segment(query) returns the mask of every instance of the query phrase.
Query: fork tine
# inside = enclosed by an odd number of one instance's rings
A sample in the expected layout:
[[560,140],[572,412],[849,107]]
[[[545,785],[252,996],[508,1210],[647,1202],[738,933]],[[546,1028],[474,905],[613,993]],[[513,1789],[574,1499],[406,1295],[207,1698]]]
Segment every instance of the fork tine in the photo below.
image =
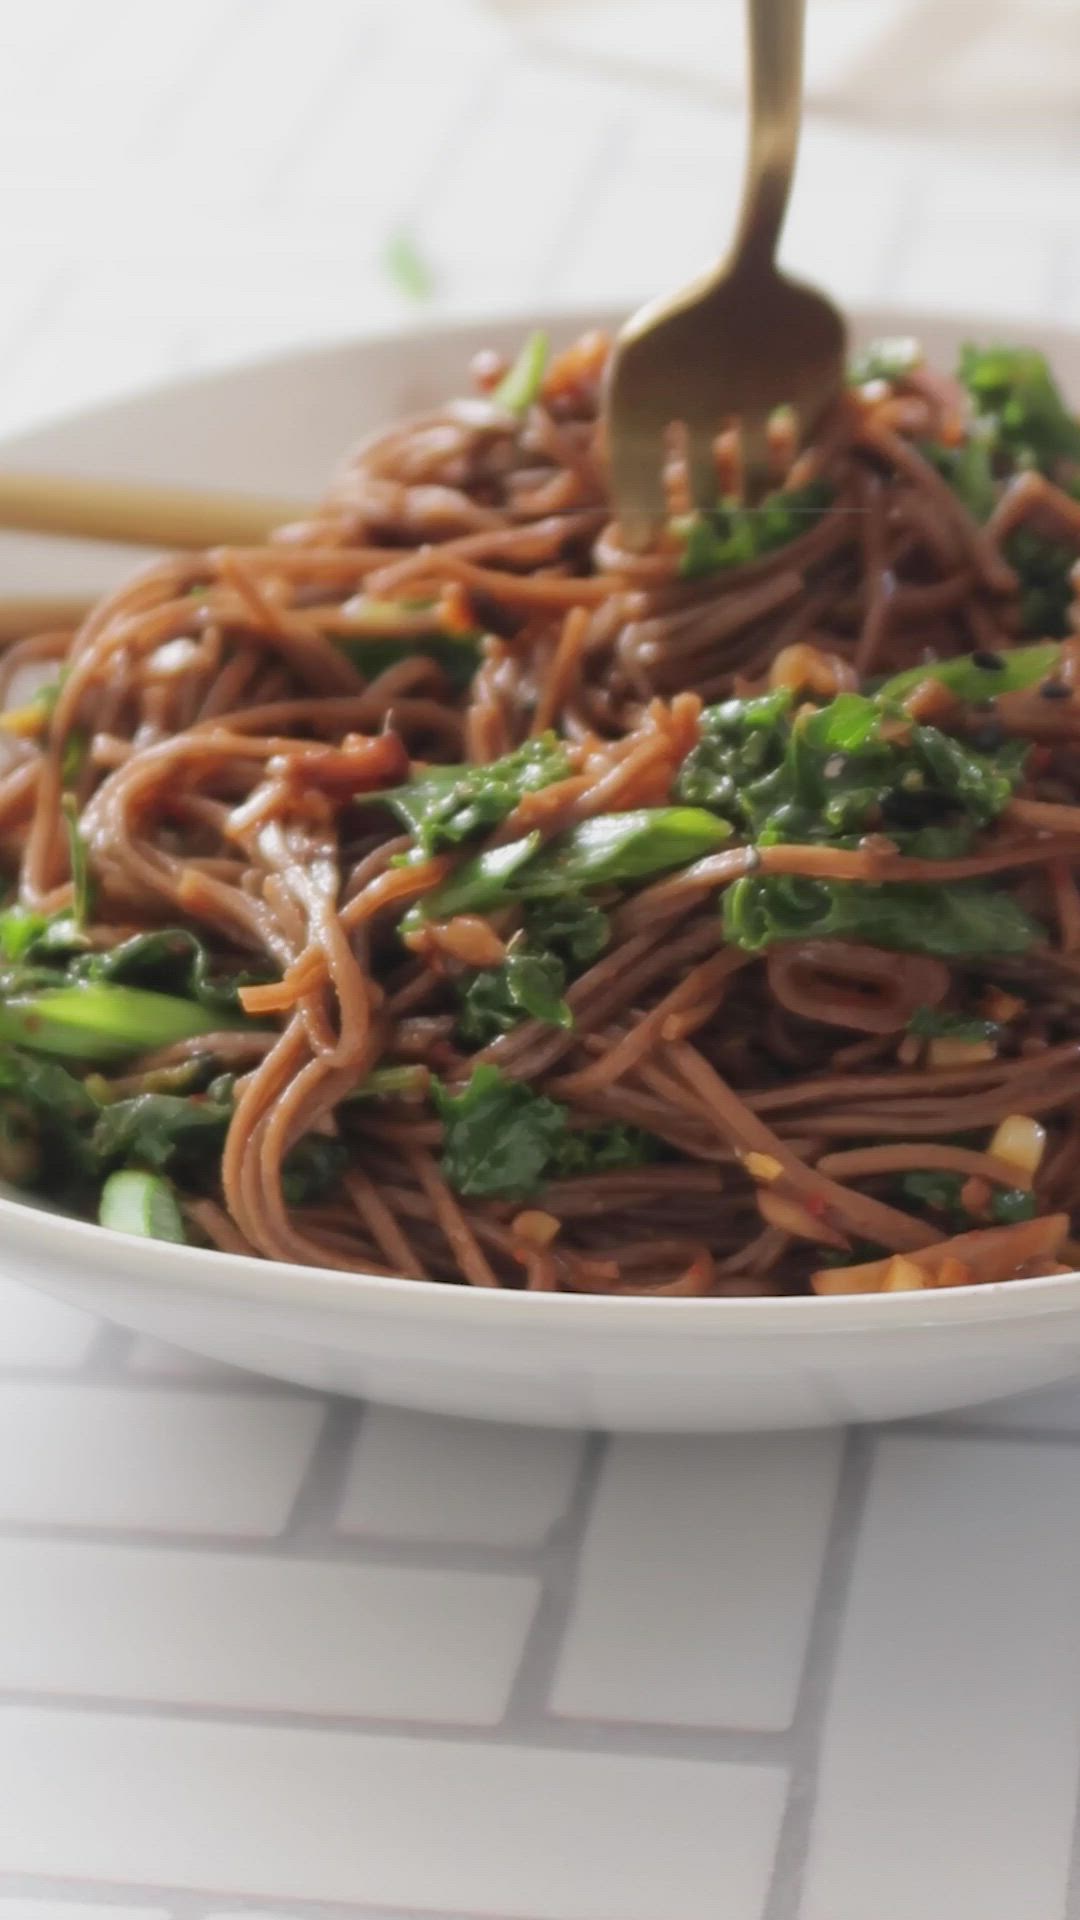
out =
[[660,434],[653,436],[635,424],[631,432],[609,434],[610,469],[613,494],[617,503],[620,533],[624,545],[631,551],[640,552],[648,549],[666,517],[667,507],[663,476],[664,448]]
[[768,421],[766,416],[754,416],[742,419],[740,434],[740,451],[742,475],[742,489],[744,504],[752,507],[757,505],[772,487],[771,452],[768,434]]
[[688,431],[686,452],[690,495],[697,510],[708,511],[716,508],[719,489],[715,453],[715,436],[713,427],[694,424]]

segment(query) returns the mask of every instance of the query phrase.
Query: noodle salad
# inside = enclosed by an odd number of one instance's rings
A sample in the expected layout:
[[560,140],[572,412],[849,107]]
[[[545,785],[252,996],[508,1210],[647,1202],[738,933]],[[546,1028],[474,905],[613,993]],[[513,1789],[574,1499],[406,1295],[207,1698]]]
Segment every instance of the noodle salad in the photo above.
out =
[[1041,356],[1025,348],[966,347],[952,376],[928,368],[914,342],[883,341],[863,356],[813,445],[798,452],[790,420],[773,420],[774,490],[760,510],[741,504],[737,430],[716,441],[717,509],[690,512],[680,432],[668,442],[669,522],[648,554],[624,550],[607,499],[598,401],[609,343],[594,333],[555,357],[535,334],[513,364],[478,355],[471,396],[378,435],[345,463],[317,512],[262,546],[158,561],[96,607],[78,629],[20,639],[0,659],[0,1179],[115,1229],[283,1261],[484,1287],[676,1296],[917,1290],[1064,1272],[1080,1264],[1071,1211],[1080,1198],[1080,638],[1073,637],[1073,573],[1080,554],[1080,432]]

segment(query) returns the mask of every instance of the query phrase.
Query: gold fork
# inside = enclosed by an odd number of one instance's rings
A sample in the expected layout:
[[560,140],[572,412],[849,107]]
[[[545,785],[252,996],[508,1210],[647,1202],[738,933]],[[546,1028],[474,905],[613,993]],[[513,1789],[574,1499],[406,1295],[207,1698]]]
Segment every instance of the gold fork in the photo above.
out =
[[734,248],[728,258],[675,294],[649,303],[630,319],[617,338],[606,382],[604,409],[611,480],[623,539],[636,550],[649,545],[666,511],[663,472],[665,436],[676,423],[685,431],[691,497],[698,508],[707,509],[717,504],[716,435],[738,418],[743,499],[753,504],[768,490],[770,475],[768,417],[781,405],[793,408],[801,440],[811,435],[845,378],[846,330],[838,311],[823,295],[782,275],[775,260],[797,154],[801,101],[805,0],[746,0],[750,62],[750,133],[747,171]]

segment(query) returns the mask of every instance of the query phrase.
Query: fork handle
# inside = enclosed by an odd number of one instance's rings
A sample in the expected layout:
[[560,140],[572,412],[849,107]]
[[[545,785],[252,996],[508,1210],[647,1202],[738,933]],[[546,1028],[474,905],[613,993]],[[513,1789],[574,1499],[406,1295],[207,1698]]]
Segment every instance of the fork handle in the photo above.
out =
[[786,211],[798,147],[802,103],[805,0],[746,0],[750,90],[750,127],[748,161],[734,257],[741,269],[752,272],[768,271],[773,262]]

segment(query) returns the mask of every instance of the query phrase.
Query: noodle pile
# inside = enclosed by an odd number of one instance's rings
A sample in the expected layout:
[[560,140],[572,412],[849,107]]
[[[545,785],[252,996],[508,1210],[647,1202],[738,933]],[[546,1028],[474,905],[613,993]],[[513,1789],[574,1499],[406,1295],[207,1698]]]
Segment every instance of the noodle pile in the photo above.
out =
[[1079,1262],[1069,1212],[1080,1200],[1080,641],[1071,638],[1071,569],[1080,550],[1080,436],[1035,354],[970,351],[958,381],[933,373],[905,343],[886,343],[854,376],[814,446],[796,455],[785,419],[774,422],[775,495],[759,515],[740,508],[737,433],[717,442],[718,513],[689,514],[678,432],[670,437],[670,526],[647,555],[624,550],[606,498],[598,400],[608,343],[590,335],[533,374],[480,357],[473,397],[380,435],[346,463],[316,515],[260,548],[184,555],[155,564],[97,607],[79,629],[20,640],[0,659],[0,859],[12,901],[0,917],[0,1174],[80,1211],[147,1232],[272,1259],[489,1287],[689,1295],[917,1289],[1064,1271]]

